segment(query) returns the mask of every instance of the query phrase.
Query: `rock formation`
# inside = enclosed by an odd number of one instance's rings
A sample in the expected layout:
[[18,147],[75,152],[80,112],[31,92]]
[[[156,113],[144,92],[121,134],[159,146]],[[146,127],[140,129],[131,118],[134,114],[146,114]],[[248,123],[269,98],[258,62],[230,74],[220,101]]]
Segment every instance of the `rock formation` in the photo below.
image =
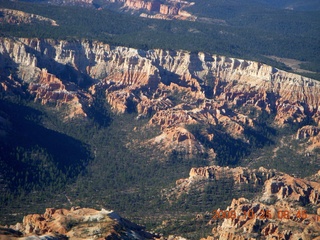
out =
[[304,139],[308,140],[305,148],[307,153],[305,154],[310,154],[314,149],[319,148],[320,148],[320,128],[316,126],[308,125],[307,125],[297,130],[296,139],[299,140],[304,140]]
[[287,206],[286,208],[276,208],[272,205],[270,206],[257,202],[250,202],[246,199],[234,199],[231,204],[227,209],[228,212],[234,211],[236,217],[234,219],[230,218],[225,218],[220,226],[213,228],[212,232],[213,236],[206,238],[209,239],[257,239],[257,238],[264,239],[313,239],[320,234],[319,219],[319,215],[313,214],[305,214],[306,210],[302,208],[295,208]]
[[116,2],[124,5],[121,7],[127,11],[140,12],[140,11],[145,12],[140,14],[141,17],[145,17],[152,18],[169,20],[174,19],[184,20],[195,21],[197,18],[185,10],[184,9],[195,4],[192,2],[178,0],[158,1],[159,0],[154,1],[134,0],[117,0],[109,2]]
[[145,240],[149,239],[158,240],[185,240],[187,239],[180,236],[172,235],[166,237],[147,232],[144,227],[136,224],[128,220],[123,218],[115,212],[103,209],[100,211],[88,208],[73,207],[69,210],[63,209],[47,208],[44,214],[30,214],[24,217],[22,223],[18,223],[10,226],[0,226],[0,239],[6,240],[23,239],[39,239],[62,240],[98,239],[115,240],[119,239],[130,240]]
[[276,177],[270,179],[265,182],[265,189],[261,200],[265,199],[269,200],[272,196],[280,200],[286,199],[286,201],[291,201],[300,202],[304,204],[309,204],[309,203],[317,205],[320,204],[320,183],[309,181],[302,179],[290,176],[291,175],[284,174],[284,175]]
[[275,176],[279,174],[276,170],[269,170],[262,167],[258,169],[252,169],[241,167],[232,168],[228,167],[212,166],[206,166],[208,167],[191,168],[188,178],[184,179],[180,179],[176,181],[176,187],[169,189],[165,189],[162,193],[165,198],[169,200],[173,198],[179,198],[182,194],[187,193],[193,188],[197,189],[201,189],[203,184],[206,184],[213,180],[219,181],[227,179],[232,179],[235,184],[251,184],[254,186],[263,185],[266,180],[271,179]]
[[[147,51],[123,47],[116,47],[94,41],[63,41],[15,38],[0,38],[1,88],[9,92],[19,88],[23,84],[28,85],[28,91],[44,104],[51,103],[58,107],[62,104],[68,107],[67,117],[86,116],[86,112],[98,92],[102,92],[114,111],[118,113],[135,112],[141,117],[151,117],[149,125],[160,126],[162,133],[161,137],[154,139],[154,143],[164,138],[174,141],[175,137],[165,137],[170,135],[175,136],[187,132],[186,125],[199,124],[203,126],[212,126],[219,125],[232,137],[248,141],[243,134],[246,128],[254,129],[260,112],[273,113],[275,124],[279,127],[294,123],[303,123],[308,119],[319,125],[320,121],[320,83],[314,80],[290,73],[256,62],[202,53],[191,53],[184,51],[168,51],[157,49]],[[191,155],[195,150],[202,152],[203,148],[197,139],[187,134],[188,143],[194,146],[183,147]],[[305,127],[298,131],[298,138],[305,136],[316,137],[317,127]],[[204,135],[212,142],[215,136],[212,132]],[[252,111],[257,112],[255,116],[248,114]],[[169,146],[174,145],[167,141],[164,145]],[[174,130],[175,134],[168,134]]]
[[311,126],[307,125],[309,126],[305,126],[299,129],[297,133],[296,139],[305,139],[311,137],[317,136],[320,132],[320,128],[315,126]]
[[121,217],[113,211],[108,211],[104,209],[100,211],[87,208],[74,207],[70,209],[72,210],[48,208],[44,214],[31,214],[24,217],[22,223],[18,223],[8,228],[4,227],[0,228],[0,238],[4,240],[6,234],[9,238],[7,239],[20,239],[21,236],[27,237],[36,236],[34,237],[41,236],[42,238],[57,239],[114,239],[155,239],[157,236],[144,231],[144,228]]
[[174,127],[170,128],[166,128],[162,134],[150,140],[148,143],[152,145],[157,147],[162,146],[159,148],[163,148],[164,152],[170,153],[174,151],[181,153],[189,153],[193,154],[204,153],[205,151],[204,147],[198,142],[194,136],[194,135],[184,128],[180,127]]
[[[254,239],[258,238],[263,239],[316,239],[320,234],[320,216],[317,211],[307,212],[311,210],[305,208],[307,203],[316,208],[320,207],[319,195],[320,187],[319,183],[293,177],[279,172],[277,175],[265,181],[264,188],[264,195],[259,199],[251,201],[245,198],[233,199],[230,206],[224,210],[220,209],[214,212],[215,216],[210,221],[210,225],[219,219],[223,222],[212,229],[212,236],[205,239]],[[219,211],[226,211],[226,214],[215,215]]]

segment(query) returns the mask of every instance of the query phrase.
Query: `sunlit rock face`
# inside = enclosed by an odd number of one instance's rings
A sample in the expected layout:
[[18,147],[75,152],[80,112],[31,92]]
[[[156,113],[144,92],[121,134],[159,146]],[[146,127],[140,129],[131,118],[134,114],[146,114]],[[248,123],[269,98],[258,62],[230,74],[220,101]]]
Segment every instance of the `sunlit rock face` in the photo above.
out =
[[103,209],[101,211],[88,208],[72,207],[70,210],[64,209],[47,208],[44,214],[31,214],[24,217],[22,223],[18,223],[6,228],[1,228],[0,235],[0,239],[6,239],[6,234],[9,239],[20,239],[24,237],[23,239],[49,239],[138,239],[156,239],[157,236],[144,231],[144,227],[140,226],[125,219],[118,215],[116,212]]
[[[287,239],[315,239],[320,233],[320,224],[319,226],[320,215],[319,206],[320,200],[319,196],[320,186],[319,182],[310,181],[305,179],[297,178],[281,172],[277,172],[271,177],[264,182],[263,194],[257,196],[254,200],[250,200],[243,198],[233,199],[230,205],[225,209],[215,209],[212,214],[212,218],[208,224],[214,224],[220,219],[218,226],[213,227],[211,236],[201,239],[240,239],[272,239],[276,238]],[[193,169],[190,173],[193,177],[200,176],[206,178],[210,177],[207,172],[212,167]],[[254,169],[250,172],[259,172],[270,173],[270,170],[264,169]],[[225,169],[225,171],[236,172],[236,168]]]
[[[203,126],[219,125],[232,137],[246,141],[244,134],[246,128],[254,128],[258,117],[248,114],[251,110],[268,113],[274,116],[274,124],[280,127],[296,123],[304,124],[313,121],[314,125],[319,125],[320,82],[311,79],[283,71],[261,63],[204,53],[192,53],[185,51],[172,51],[157,49],[147,51],[105,44],[95,41],[65,41],[16,38],[0,38],[1,89],[9,93],[28,91],[34,96],[35,101],[60,107],[66,105],[66,118],[86,117],[94,98],[99,94],[103,96],[111,106],[112,110],[117,113],[133,112],[138,113],[139,117],[149,117],[149,126],[160,126],[162,133],[152,142],[169,151],[175,143],[181,151],[191,154],[204,152],[204,146],[187,130],[187,125],[199,124]],[[317,148],[317,126],[310,126],[308,130],[302,127],[297,134],[297,138],[310,137]],[[213,133],[203,133],[210,142],[216,137]],[[28,85],[24,91],[22,85]]]

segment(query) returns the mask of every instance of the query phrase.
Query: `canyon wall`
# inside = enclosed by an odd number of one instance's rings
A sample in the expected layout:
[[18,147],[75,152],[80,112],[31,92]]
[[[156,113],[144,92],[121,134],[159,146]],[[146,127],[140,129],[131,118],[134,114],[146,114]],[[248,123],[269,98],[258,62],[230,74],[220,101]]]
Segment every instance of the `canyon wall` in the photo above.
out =
[[[68,117],[86,117],[86,109],[90,108],[93,98],[97,92],[102,91],[113,110],[118,113],[137,111],[140,117],[150,116],[149,125],[160,126],[163,133],[150,142],[164,146],[173,146],[172,142],[177,141],[186,152],[203,152],[203,145],[186,129],[186,125],[198,124],[205,125],[221,125],[233,138],[243,138],[245,128],[254,128],[258,117],[248,114],[251,110],[273,114],[275,124],[279,127],[297,123],[303,124],[311,121],[315,124],[313,132],[320,123],[320,82],[308,78],[286,72],[258,62],[232,58],[205,53],[192,53],[185,51],[172,51],[157,49],[147,51],[117,46],[117,47],[94,41],[66,41],[14,38],[0,38],[1,89],[9,92],[17,90],[22,83],[28,85],[28,91],[35,96],[35,100],[45,104],[50,103],[58,106],[67,105],[69,110]],[[298,137],[305,135],[315,137],[313,133],[308,133],[303,129],[298,133]],[[205,136],[211,141],[215,136],[210,132]]]

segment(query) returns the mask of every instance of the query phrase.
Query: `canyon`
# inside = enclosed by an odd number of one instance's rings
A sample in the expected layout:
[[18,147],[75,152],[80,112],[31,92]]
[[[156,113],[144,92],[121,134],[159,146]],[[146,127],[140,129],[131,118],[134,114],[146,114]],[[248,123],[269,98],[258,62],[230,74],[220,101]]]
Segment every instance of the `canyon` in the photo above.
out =
[[[162,130],[158,136],[149,140],[147,144],[160,146],[168,153],[176,149],[187,154],[209,152],[211,156],[215,156],[215,149],[206,149],[196,136],[188,130],[188,126],[200,125],[205,126],[220,126],[233,138],[249,142],[244,133],[248,129],[255,130],[262,112],[274,117],[274,126],[281,128],[295,124],[301,126],[297,133],[297,139],[310,139],[311,151],[317,148],[320,119],[320,83],[315,80],[286,72],[264,64],[252,61],[232,58],[204,53],[155,49],[148,51],[110,45],[95,41],[65,41],[16,38],[0,38],[1,89],[9,93],[26,91],[34,97],[34,101],[60,109],[63,105],[65,119],[85,118],[94,98],[101,92],[115,113],[136,112],[139,118],[151,117],[146,127],[157,126]],[[203,132],[206,139],[212,142],[217,136],[212,132]],[[22,85],[26,85],[28,90],[22,90]]]
[[[109,104],[111,112],[116,115],[130,114],[135,116],[135,122],[145,122],[142,126],[134,127],[133,134],[150,129],[157,129],[156,134],[145,139],[133,136],[131,140],[137,148],[141,146],[151,149],[162,162],[159,152],[173,161],[179,161],[178,155],[182,155],[188,158],[203,156],[211,162],[210,166],[194,167],[190,169],[189,177],[177,179],[175,186],[159,190],[162,199],[172,205],[195,190],[202,192],[212,182],[230,181],[236,190],[245,186],[262,191],[253,199],[235,198],[227,209],[236,211],[237,219],[223,219],[217,222],[211,219],[208,223],[212,228],[212,233],[205,239],[237,239],[281,237],[285,239],[308,239],[317,235],[319,231],[317,216],[320,207],[319,196],[320,186],[318,173],[308,178],[300,178],[266,166],[255,168],[246,167],[218,166],[215,161],[219,156],[219,141],[224,137],[248,147],[254,143],[250,134],[258,134],[262,127],[271,127],[280,132],[295,127],[295,131],[289,135],[283,135],[283,145],[295,142],[298,146],[297,154],[308,156],[317,156],[319,147],[320,105],[320,83],[315,80],[269,66],[258,62],[206,53],[157,49],[144,50],[106,44],[98,41],[80,40],[67,41],[50,39],[2,37],[0,41],[0,90],[4,98],[15,96],[27,97],[36,103],[59,113],[63,122],[67,123],[73,120],[86,121],[91,117],[91,110],[98,98]],[[57,238],[86,239],[96,236],[113,239],[126,239],[120,234],[124,234],[130,239],[166,239],[158,235],[144,232],[143,228],[127,221],[109,211],[74,207],[70,210],[49,208],[45,214],[34,214],[26,216],[22,223],[0,228],[0,232],[4,235],[12,234],[12,239],[37,235]],[[306,219],[302,220],[294,217],[280,221],[282,219],[258,219],[259,214],[267,209],[273,212],[284,209],[294,213],[298,209],[311,211]],[[11,130],[10,121],[3,112],[0,119],[1,138],[6,139]],[[256,217],[252,218],[243,215],[243,211],[253,210]],[[98,222],[102,227],[98,229],[92,216],[99,218]],[[172,235],[169,239],[184,239]],[[67,228],[66,223],[70,220],[72,224]]]
[[56,0],[12,1],[0,0],[0,239],[146,239],[163,240],[274,239],[299,240],[320,239],[320,94],[319,55],[316,47],[319,42],[319,3],[287,0],[283,3],[260,0],[247,1],[119,0]]

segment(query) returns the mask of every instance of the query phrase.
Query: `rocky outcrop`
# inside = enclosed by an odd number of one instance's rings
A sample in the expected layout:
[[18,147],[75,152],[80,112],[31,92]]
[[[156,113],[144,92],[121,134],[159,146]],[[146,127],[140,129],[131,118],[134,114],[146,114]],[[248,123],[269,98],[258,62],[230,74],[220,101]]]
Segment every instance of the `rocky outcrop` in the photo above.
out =
[[[172,19],[189,20],[193,21],[197,18],[183,9],[193,5],[193,2],[181,1],[180,0],[176,1],[166,1],[162,2],[158,1],[154,1],[132,0],[126,0],[123,8],[137,11],[144,10],[148,11],[149,14],[143,13],[139,16],[144,17],[162,19],[168,20]],[[122,2],[121,0],[117,2]]]
[[297,131],[297,134],[296,139],[304,139],[316,136],[320,133],[320,129],[319,127],[307,125],[308,126],[305,126],[301,128]]
[[269,170],[262,167],[258,169],[251,169],[240,167],[233,168],[216,166],[208,166],[210,167],[191,168],[189,175],[189,179],[214,179],[218,180],[224,178],[233,178],[235,183],[247,183],[252,182],[255,184],[260,184],[274,176],[275,176],[276,172],[275,170]]
[[[213,235],[206,239],[248,239],[253,238],[272,239],[276,238],[281,239],[310,239],[320,235],[320,229],[319,225],[320,215],[316,212],[311,212],[303,207],[306,204],[310,204],[315,207],[319,206],[319,195],[320,187],[319,183],[308,181],[304,179],[295,178],[286,174],[280,174],[280,176],[276,176],[266,180],[264,188],[265,188],[263,196],[259,199],[255,201],[250,201],[244,198],[237,199],[233,199],[229,207],[226,208],[227,214],[223,215],[222,214],[214,216],[212,220],[210,220],[210,224],[214,223],[218,218],[222,219],[222,223],[218,226],[213,228],[212,233]],[[272,199],[272,203],[265,199]]]
[[286,199],[286,201],[291,201],[300,202],[304,204],[308,204],[309,203],[317,205],[320,204],[320,183],[309,181],[291,176],[286,174],[276,177],[270,179],[265,182],[265,190],[263,194],[262,200],[264,199],[268,199],[276,197],[279,201],[280,200]]
[[141,94],[139,103],[137,105],[137,111],[139,115],[140,116],[144,116],[151,115],[154,113],[171,108],[173,105],[172,101],[167,97],[165,93],[163,94],[160,93],[160,91],[159,91],[160,95],[156,96],[157,94],[158,93],[153,94],[153,96],[152,98],[148,98],[147,96],[142,95]]
[[[68,105],[69,109],[69,118],[80,117],[85,117],[87,116],[83,109],[76,91],[70,91],[66,90],[66,86],[62,82],[62,81],[52,74],[48,73],[46,69],[42,69],[41,74],[40,72],[39,80],[34,82],[30,83],[28,90],[33,94],[35,94],[35,101],[40,101],[44,105],[49,103],[53,103],[57,106],[61,106],[64,104]],[[85,94],[83,94],[82,99],[85,99]],[[86,97],[90,99],[90,94]]]
[[159,12],[162,14],[167,15],[178,15],[179,13],[179,8],[175,6],[169,6],[164,4],[160,4],[160,8]]
[[[163,91],[179,91],[194,100],[203,99],[206,103],[200,107],[204,110],[217,109],[217,101],[224,102],[224,105],[249,106],[268,111],[276,112],[276,120],[280,123],[303,120],[307,115],[317,117],[319,104],[319,82],[290,73],[286,73],[266,65],[260,64],[255,62],[223,57],[201,53],[197,54],[192,54],[182,51],[170,51],[156,50],[144,51],[119,47],[114,47],[96,42],[74,42],[28,39],[11,40],[3,38],[1,42],[1,46],[3,57],[9,57],[20,66],[19,77],[28,82],[35,76],[34,68],[42,64],[45,59],[41,58],[40,54],[53,59],[59,64],[71,66],[76,70],[94,79],[111,81],[130,89],[137,87],[154,90],[160,87],[159,83],[164,82]],[[203,86],[212,86],[212,92],[208,92],[212,99],[205,96]],[[83,76],[75,76],[74,81],[81,83]],[[48,72],[55,74],[55,72],[48,68]],[[57,69],[61,69],[65,66],[59,65]]]
[[173,127],[171,128],[166,128],[162,134],[150,140],[151,141],[147,142],[153,146],[156,146],[162,148],[164,152],[171,153],[174,151],[181,153],[188,154],[195,154],[204,153],[206,149],[202,146],[200,142],[198,142],[194,135],[184,128],[180,127]]
[[156,236],[145,231],[143,227],[133,223],[119,216],[117,213],[103,209],[100,211],[87,208],[72,207],[71,210],[48,208],[44,214],[31,214],[24,217],[22,222],[8,228],[0,228],[0,233],[6,229],[7,235],[11,234],[11,239],[19,239],[14,236],[22,237],[22,235],[26,237],[30,236],[53,239],[122,239],[155,239]]
[[132,9],[139,10],[144,9],[148,11],[155,11],[159,12],[160,6],[161,5],[160,2],[154,1],[153,2],[138,0],[127,0],[124,6]]
[[315,149],[319,149],[320,147],[320,134],[319,134],[315,136],[310,138],[310,140],[308,141],[310,144],[310,146],[306,149],[310,152],[314,150]]
[[[14,89],[21,84],[28,84],[28,90],[42,103],[52,103],[59,107],[62,103],[70,106],[68,115],[72,117],[85,116],[85,109],[89,109],[92,101],[96,94],[103,94],[115,112],[119,113],[130,112],[137,112],[140,117],[151,117],[149,125],[160,126],[163,134],[169,129],[179,129],[178,133],[186,130],[186,125],[197,124],[204,126],[220,125],[230,136],[248,142],[243,132],[249,128],[254,129],[260,112],[273,113],[276,126],[280,127],[293,123],[302,123],[306,120],[312,120],[317,124],[320,120],[320,83],[314,80],[290,73],[256,62],[202,53],[192,53],[181,51],[150,50],[146,51],[123,47],[115,47],[95,41],[62,41],[31,39],[18,39],[0,38],[1,88],[7,90]],[[196,140],[191,140],[195,145],[191,149],[202,149]],[[303,127],[298,134],[302,136],[310,133]],[[204,134],[210,141],[214,140],[214,133]],[[314,134],[319,131],[314,128],[310,134]],[[251,116],[249,112],[257,112]],[[14,74],[7,69],[13,69]],[[208,149],[211,153],[215,149]],[[173,144],[164,144],[168,146]]]
[[166,237],[147,232],[144,227],[136,224],[122,217],[114,211],[109,211],[104,209],[98,210],[87,208],[73,207],[69,210],[63,209],[47,208],[44,214],[30,214],[24,217],[22,223],[17,223],[16,225],[6,226],[0,226],[0,239],[6,240],[23,239],[40,239],[63,240],[71,239],[78,240],[82,239],[86,240],[93,239],[106,239],[110,240],[115,239],[140,240],[146,240],[150,239],[157,240],[185,240],[187,239],[176,235],[170,235]]
[[187,193],[193,188],[197,189],[201,189],[200,185],[206,184],[213,180],[220,181],[227,179],[232,179],[235,184],[251,184],[254,186],[263,185],[266,180],[271,179],[275,176],[279,174],[276,170],[269,170],[262,167],[258,169],[252,169],[241,167],[232,168],[228,167],[212,166],[206,166],[208,167],[191,168],[189,175],[189,178],[184,179],[180,179],[176,181],[176,185],[174,188],[163,190],[163,196],[168,199],[177,198],[183,193]]
[[11,74],[7,76],[3,75],[0,72],[0,89],[2,92],[6,92],[6,94],[18,94],[23,96],[24,95],[24,91],[22,89],[22,84],[18,81],[13,78]]
[[263,195],[260,200],[267,203],[276,200],[282,200],[306,204],[310,203],[316,205],[320,204],[320,183],[295,177],[273,170],[261,167],[258,169],[251,169],[243,167],[237,167],[233,168],[229,167],[211,166],[207,166],[207,167],[191,168],[189,175],[189,178],[176,180],[176,187],[168,192],[188,192],[192,186],[195,186],[198,182],[214,180],[233,179],[235,184],[245,184],[264,185]]
[[171,110],[165,110],[159,111],[151,118],[150,123],[150,124],[155,125],[159,125],[163,129],[165,129],[169,127],[176,126],[184,124],[193,124],[197,123],[188,113],[188,111],[180,109],[175,110],[169,109]]
[[[66,102],[71,101],[73,100],[75,96],[71,94],[70,94],[66,91],[65,86],[60,79],[56,78],[57,77],[52,74],[48,73],[46,69],[43,69],[40,74],[40,78],[38,82],[32,82],[29,86],[29,91],[32,93],[36,93],[36,100],[41,100],[41,103],[44,104],[51,101],[56,102],[60,100]],[[62,96],[59,95],[61,94]]]
[[[313,214],[301,215],[302,217],[298,217],[300,213],[304,214],[306,210],[287,207],[285,210],[262,204],[258,202],[250,202],[245,199],[241,199],[235,200],[235,198],[227,209],[227,211],[234,211],[236,218],[225,218],[220,226],[216,227],[212,230],[213,235],[213,239],[239,239],[239,240],[260,238],[265,239],[272,239],[276,238],[281,239],[309,239],[320,234],[320,229],[318,223],[317,216]],[[284,217],[284,211],[289,214]]]
[[304,139],[308,140],[306,143],[302,144],[306,150],[306,155],[310,155],[311,152],[318,148],[320,148],[320,128],[316,126],[308,125],[306,126],[304,126],[297,131],[296,138],[298,140],[304,140]]

